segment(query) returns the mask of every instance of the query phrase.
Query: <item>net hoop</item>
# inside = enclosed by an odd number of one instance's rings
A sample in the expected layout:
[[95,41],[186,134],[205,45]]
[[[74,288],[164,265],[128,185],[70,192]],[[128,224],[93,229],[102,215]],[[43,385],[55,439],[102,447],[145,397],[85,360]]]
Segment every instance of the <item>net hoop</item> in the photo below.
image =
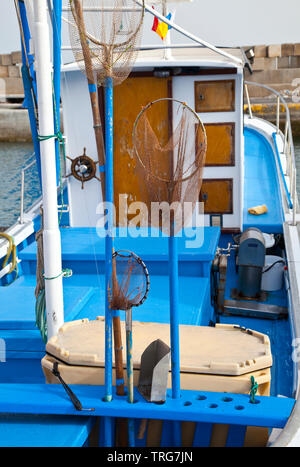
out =
[[[176,99],[170,98],[161,98],[153,101],[148,104],[144,107],[142,109],[139,113],[134,123],[133,128],[133,145],[136,156],[140,164],[141,164],[145,171],[148,171],[140,156],[137,149],[136,140],[136,129],[139,121],[143,114],[154,104],[160,102],[167,101],[172,102],[176,102],[191,111],[195,117],[199,124],[204,136],[204,146],[201,152],[206,151],[207,145],[207,138],[205,128],[200,118],[196,112],[186,103],[182,101]],[[176,179],[175,182],[179,182],[181,183],[187,181],[193,177],[199,169],[197,166],[194,171],[186,177],[180,179]],[[162,182],[173,183],[173,180],[168,179],[160,177],[152,173],[151,172],[151,176]]]
[[[131,8],[122,12],[122,8],[125,8],[127,0],[68,0],[69,6],[69,36],[75,62],[78,64],[79,68],[91,81],[96,80],[99,86],[107,86],[106,79],[111,77],[114,86],[119,84],[126,79],[135,63],[141,39],[145,10],[145,0],[141,0],[139,4],[134,0],[130,0]],[[103,3],[101,8],[95,12],[84,10],[84,2],[86,1],[89,7],[89,2]],[[126,21],[126,17],[130,27],[129,32],[119,31],[118,27],[122,26],[122,21]],[[104,6],[105,2],[110,5]]]
[[123,249],[124,250],[119,250],[114,252],[113,255],[113,259],[116,259],[117,256],[120,256],[122,258],[133,258],[143,269],[146,280],[146,286],[145,291],[142,297],[138,303],[130,304],[132,305],[126,309],[129,309],[133,307],[137,307],[143,304],[147,298],[149,292],[150,286],[150,282],[149,273],[147,267],[140,257],[136,255],[136,254],[129,250]]

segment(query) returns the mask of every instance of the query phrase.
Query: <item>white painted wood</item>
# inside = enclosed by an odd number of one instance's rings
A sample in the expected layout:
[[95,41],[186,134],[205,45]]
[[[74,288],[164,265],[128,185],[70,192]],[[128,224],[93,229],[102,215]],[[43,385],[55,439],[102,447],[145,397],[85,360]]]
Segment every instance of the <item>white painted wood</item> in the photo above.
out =
[[[221,75],[181,76],[173,77],[172,83],[173,89],[173,98],[186,102],[190,106],[195,110],[194,81],[206,81],[235,80],[235,89],[236,103],[234,112],[221,112],[199,113],[200,117],[205,126],[206,123],[229,122],[235,123],[235,166],[231,167],[205,167],[203,174],[203,178],[233,178],[233,214],[227,214],[223,215],[223,228],[242,228],[243,216],[243,184],[244,148],[243,127],[242,86],[243,82],[242,75],[238,70],[238,74],[226,75]],[[210,221],[210,216],[205,214],[205,225],[209,225]]]
[[[43,234],[44,258],[45,278],[56,278],[51,280],[45,280],[45,288],[47,321],[48,339],[57,333],[64,321],[62,278],[61,249],[61,241],[58,223],[57,197],[56,176],[55,146],[54,138],[50,138],[40,142],[41,156],[41,166],[43,193],[44,225]],[[35,36],[36,40],[35,47],[35,63],[37,75],[37,85],[39,116],[39,131],[42,136],[54,135],[51,66],[49,32],[47,20],[47,5],[46,0],[40,0],[34,3]]]
[[[66,143],[67,155],[73,159],[83,153],[84,146],[86,149],[86,154],[95,161],[98,161],[96,144],[93,126],[93,121],[88,86],[86,78],[79,70],[62,74],[62,84],[61,88],[63,108],[64,133],[66,137]],[[100,181],[94,179],[84,184],[84,189],[81,188],[81,183],[72,176],[68,177],[68,192],[70,208],[70,225],[73,227],[84,227],[95,226],[100,217],[97,213],[97,207],[102,198]],[[67,160],[67,174],[70,173],[71,162]],[[97,166],[97,174],[99,177],[98,164]]]

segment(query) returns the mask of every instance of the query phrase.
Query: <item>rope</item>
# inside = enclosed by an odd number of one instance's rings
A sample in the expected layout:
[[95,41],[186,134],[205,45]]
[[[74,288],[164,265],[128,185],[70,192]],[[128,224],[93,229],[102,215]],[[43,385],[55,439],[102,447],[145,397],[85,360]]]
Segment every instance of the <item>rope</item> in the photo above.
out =
[[255,397],[255,396],[257,392],[258,388],[258,384],[255,380],[254,376],[251,376],[251,381],[250,398],[250,403],[256,404]]
[[[62,146],[63,150],[63,156],[65,161],[66,158],[65,145],[63,136],[60,130],[58,130],[56,134],[50,135],[38,135],[37,138],[40,142],[48,140],[53,138],[57,139]],[[61,208],[59,216],[59,224],[60,224],[62,216],[64,205],[63,193],[62,174],[61,166],[59,166],[59,184],[60,188],[61,204]]]
[[[16,244],[15,246],[13,237],[6,233],[2,232],[1,231],[0,236],[0,237],[5,238],[9,243],[7,251],[7,253],[2,264],[2,269],[4,269],[8,263],[10,256],[11,258],[11,266],[6,275],[10,274],[14,272],[15,272],[15,276],[13,280],[13,282],[17,279],[18,275],[18,265],[17,261]],[[7,284],[5,285],[9,285],[11,284]]]
[[57,278],[61,276],[66,277],[71,277],[72,275],[72,270],[67,268],[66,269],[62,269],[61,274],[60,272],[57,276],[51,277],[45,277],[43,274],[44,279],[47,280],[52,280]]
[[[52,80],[52,85],[53,103],[54,109],[55,129],[58,131],[52,135],[38,135],[37,138],[40,142],[48,140],[54,138],[58,140],[59,144],[61,144],[63,152],[63,157],[65,162],[66,160],[66,152],[64,140],[62,133],[59,128],[59,123],[56,105],[55,92],[54,88],[53,79]],[[60,161],[60,157],[59,160],[59,181],[61,201],[61,208],[59,216],[59,224],[60,224],[63,212],[64,205],[63,192],[62,173]]]
[[72,275],[72,271],[69,269],[62,269],[61,273],[56,276],[48,278],[44,274],[44,267],[43,244],[43,212],[41,208],[41,229],[36,233],[37,251],[36,283],[35,295],[36,299],[35,310],[36,321],[36,325],[40,331],[44,343],[48,342],[47,341],[47,329],[46,308],[45,285],[45,280],[52,280],[57,278],[61,276],[65,277],[69,277]]

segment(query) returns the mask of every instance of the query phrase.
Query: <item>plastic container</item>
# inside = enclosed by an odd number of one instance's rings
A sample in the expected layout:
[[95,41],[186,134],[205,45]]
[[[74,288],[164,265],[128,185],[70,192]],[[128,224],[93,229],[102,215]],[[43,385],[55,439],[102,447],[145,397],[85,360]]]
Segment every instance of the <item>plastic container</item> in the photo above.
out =
[[265,265],[263,269],[261,287],[262,290],[267,291],[276,291],[280,290],[283,286],[284,282],[284,270],[285,262],[283,258],[278,256],[270,255],[265,255]]
[[[268,336],[255,331],[245,332],[245,329],[234,325],[217,324],[216,327],[211,327],[180,325],[181,381],[181,388],[191,390],[242,393],[246,394],[250,392],[252,374],[258,384],[258,395],[268,396],[270,392],[272,358]],[[81,384],[104,385],[104,318],[100,317],[95,321],[81,320],[67,323],[61,328],[57,336],[52,337],[48,342],[46,348],[48,354],[42,360],[42,366],[47,383],[54,384],[59,382],[52,372],[54,362],[58,361],[58,370],[66,383],[72,385]],[[138,381],[141,355],[145,348],[154,340],[158,338],[169,345],[170,331],[169,324],[133,322],[133,351],[134,383],[136,387]],[[244,445],[257,446],[265,445],[268,435],[268,430],[248,427]],[[159,446],[162,426],[162,421],[148,420],[147,446]],[[222,444],[229,427],[221,425],[215,425],[213,432],[211,446],[218,446]],[[195,424],[183,422],[183,442],[184,446],[190,446],[192,442]],[[125,330],[123,329],[122,341],[125,342]],[[168,386],[171,387],[171,371]],[[123,375],[126,379],[126,370]]]

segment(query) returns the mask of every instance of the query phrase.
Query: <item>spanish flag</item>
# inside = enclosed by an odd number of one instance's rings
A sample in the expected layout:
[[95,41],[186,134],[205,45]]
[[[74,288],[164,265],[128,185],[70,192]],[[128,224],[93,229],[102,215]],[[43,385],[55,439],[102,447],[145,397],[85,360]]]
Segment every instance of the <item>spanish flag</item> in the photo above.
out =
[[[152,27],[152,31],[156,32],[161,38],[163,40],[166,36],[169,29],[171,29],[171,26],[163,22],[160,22],[157,17],[154,17],[153,25]],[[170,13],[165,17],[169,20],[171,20],[172,14]]]

